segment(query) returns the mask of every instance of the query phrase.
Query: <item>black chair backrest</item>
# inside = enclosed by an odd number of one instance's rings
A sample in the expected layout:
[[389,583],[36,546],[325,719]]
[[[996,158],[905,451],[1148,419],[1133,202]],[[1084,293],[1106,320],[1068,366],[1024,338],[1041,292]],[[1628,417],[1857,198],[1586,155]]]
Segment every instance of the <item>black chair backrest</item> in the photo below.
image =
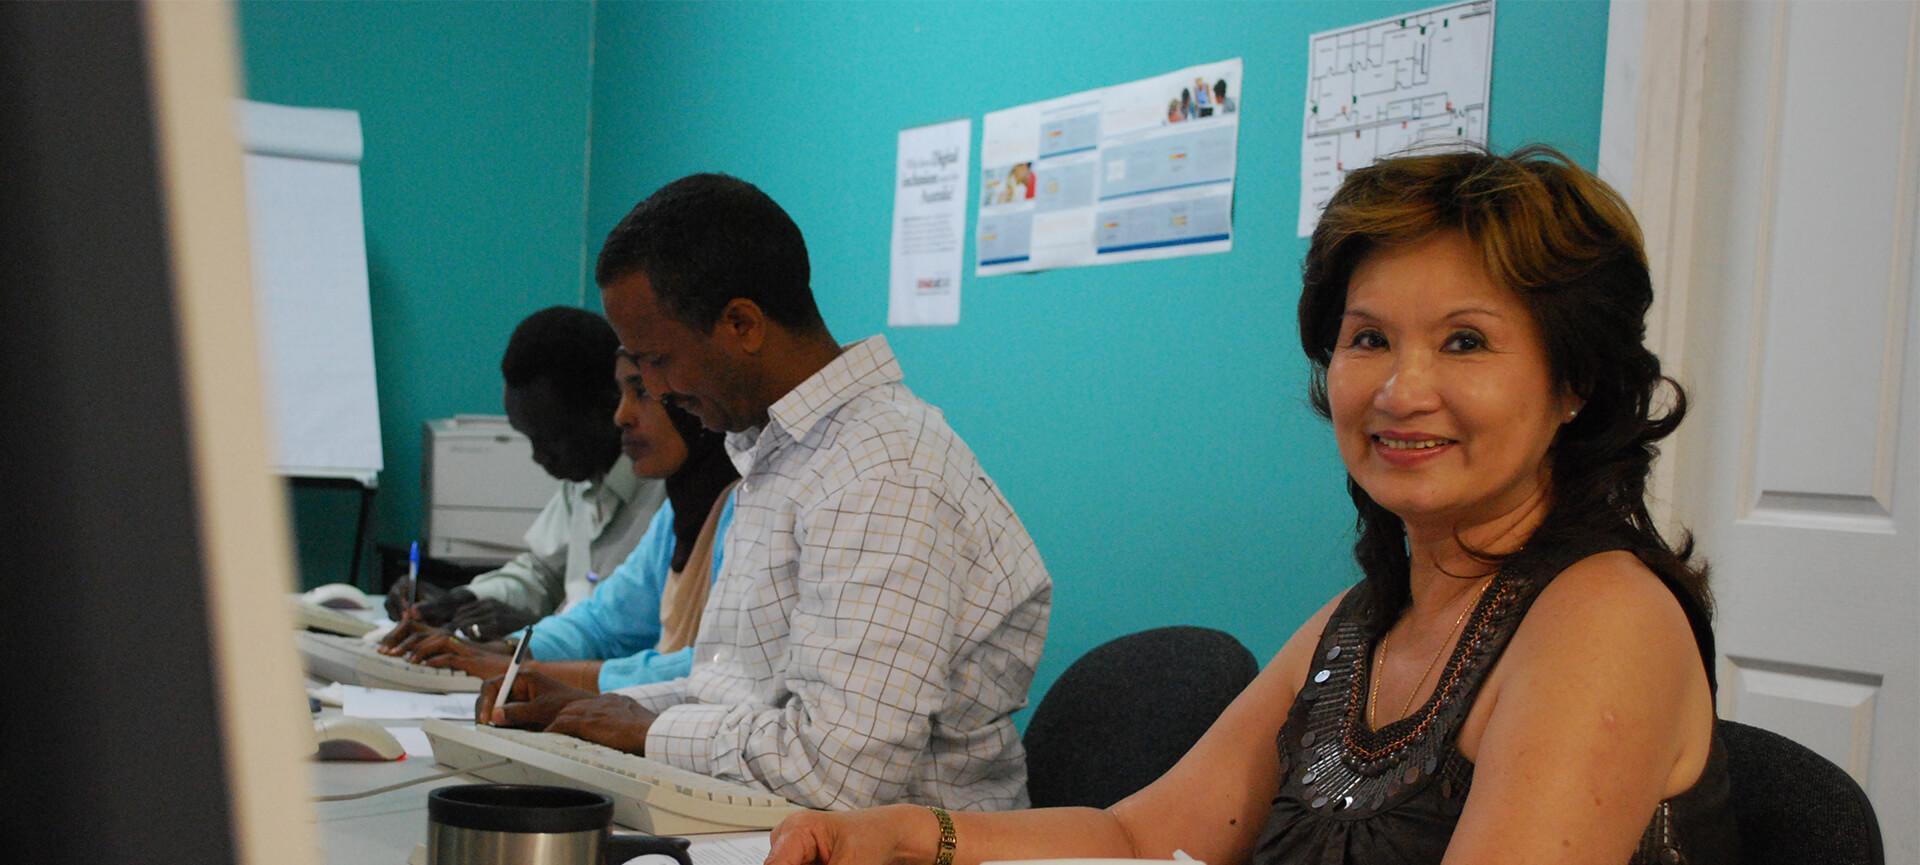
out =
[[1726,749],[1732,801],[1737,821],[1743,859],[1750,865],[1799,865],[1806,862],[1827,865],[1885,865],[1880,828],[1866,793],[1844,770],[1802,745],[1770,731],[1727,720],[1718,721],[1718,732]]
[[1027,755],[1029,793],[1034,807],[1073,806],[1106,807],[1149,784],[1175,764],[1259,672],[1258,662],[1247,648],[1229,634],[1208,628],[1178,626],[1153,629],[1118,638],[1095,648],[1073,663],[1050,688],[1028,723],[1023,740]]

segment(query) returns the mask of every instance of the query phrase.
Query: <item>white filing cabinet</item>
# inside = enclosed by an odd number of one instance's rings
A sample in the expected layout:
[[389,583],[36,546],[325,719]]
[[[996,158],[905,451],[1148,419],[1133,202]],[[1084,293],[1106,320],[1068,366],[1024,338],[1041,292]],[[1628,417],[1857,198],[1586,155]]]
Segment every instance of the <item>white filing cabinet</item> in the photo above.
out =
[[524,534],[561,483],[533,462],[528,439],[513,430],[502,416],[464,414],[427,422],[424,427],[423,484],[427,506],[426,531],[429,557],[466,564],[499,563],[525,550]]

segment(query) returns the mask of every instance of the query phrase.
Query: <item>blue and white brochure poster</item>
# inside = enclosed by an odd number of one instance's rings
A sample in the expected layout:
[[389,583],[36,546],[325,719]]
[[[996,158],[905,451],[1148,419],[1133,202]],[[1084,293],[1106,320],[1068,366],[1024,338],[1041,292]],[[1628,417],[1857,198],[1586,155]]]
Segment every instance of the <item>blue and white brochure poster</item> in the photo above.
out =
[[982,126],[980,207],[976,229],[977,276],[1230,251],[1243,61],[1234,59],[1194,66],[1150,78],[988,113]]
[[903,130],[899,132],[890,279],[889,326],[951,325],[958,324],[964,259],[965,220],[970,172],[971,119],[964,119]]

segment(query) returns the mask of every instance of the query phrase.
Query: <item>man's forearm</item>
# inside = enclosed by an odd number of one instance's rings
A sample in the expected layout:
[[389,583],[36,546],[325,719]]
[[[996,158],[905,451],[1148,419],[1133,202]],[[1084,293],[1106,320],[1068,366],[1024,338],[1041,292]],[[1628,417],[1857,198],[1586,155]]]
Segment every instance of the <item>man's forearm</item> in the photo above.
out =
[[466,587],[478,598],[496,600],[534,616],[541,616],[550,611],[552,598],[532,553],[522,553],[497,569],[477,576]]

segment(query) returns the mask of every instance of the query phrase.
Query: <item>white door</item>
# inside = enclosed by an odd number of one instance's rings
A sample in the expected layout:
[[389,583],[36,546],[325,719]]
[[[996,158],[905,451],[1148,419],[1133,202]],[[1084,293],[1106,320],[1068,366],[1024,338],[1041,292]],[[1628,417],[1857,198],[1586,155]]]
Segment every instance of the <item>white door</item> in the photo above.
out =
[[1920,73],[1920,2],[1796,2],[1714,3],[1693,17],[1705,31],[1695,48],[1697,149],[1689,147],[1691,202],[1668,202],[1691,217],[1663,236],[1688,242],[1672,277],[1682,284],[1684,306],[1668,339],[1695,404],[1674,451],[1674,508],[1712,564],[1718,611],[1722,716],[1787,734],[1846,769],[1868,790],[1879,813],[1890,863],[1920,863],[1920,504],[1920,327],[1914,302]]

